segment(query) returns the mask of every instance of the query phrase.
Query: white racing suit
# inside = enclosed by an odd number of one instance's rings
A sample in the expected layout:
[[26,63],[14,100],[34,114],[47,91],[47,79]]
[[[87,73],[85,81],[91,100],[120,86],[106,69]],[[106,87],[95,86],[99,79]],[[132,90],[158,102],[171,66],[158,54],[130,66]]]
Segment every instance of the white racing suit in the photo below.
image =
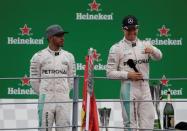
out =
[[[33,56],[31,60],[30,71],[30,77],[34,78],[43,77],[71,77],[75,76],[76,72],[75,65],[74,56],[70,53],[61,49],[59,51],[55,52],[49,49],[49,47],[45,49],[41,51],[40,51]],[[50,78],[48,79],[31,79],[30,82],[32,87],[37,94],[39,94],[39,101],[40,103],[45,102],[59,102],[71,100],[69,98],[69,94],[70,90],[73,86],[74,80],[73,78]],[[54,122],[56,126],[70,126],[70,116],[71,104],[69,103],[57,103],[49,104],[45,103],[47,104],[40,104],[38,105],[39,127],[44,128],[48,127],[52,127]],[[70,128],[56,128],[56,131],[70,131]],[[42,131],[52,131],[52,128],[48,128],[46,129],[42,129]]]
[[[128,41],[125,38],[118,43],[112,46],[109,53],[107,64],[107,77],[113,79],[122,79],[121,82],[121,87],[120,96],[121,100],[152,100],[150,91],[149,82],[150,81],[144,80],[134,81],[128,80],[128,72],[133,72],[135,71],[126,64],[129,59],[133,59],[137,69],[138,69],[140,73],[142,73],[144,79],[149,78],[149,60],[150,58],[154,60],[159,60],[162,58],[162,54],[160,50],[150,44],[150,42],[146,41],[141,41],[137,39],[133,42]],[[124,127],[139,128],[137,127],[142,128],[153,129],[154,123],[154,107],[152,102],[123,102],[121,103],[122,109],[122,115],[124,122]],[[145,54],[145,48],[147,47],[153,49],[153,53],[151,54]],[[128,129],[131,131],[136,131],[136,129],[132,130]]]

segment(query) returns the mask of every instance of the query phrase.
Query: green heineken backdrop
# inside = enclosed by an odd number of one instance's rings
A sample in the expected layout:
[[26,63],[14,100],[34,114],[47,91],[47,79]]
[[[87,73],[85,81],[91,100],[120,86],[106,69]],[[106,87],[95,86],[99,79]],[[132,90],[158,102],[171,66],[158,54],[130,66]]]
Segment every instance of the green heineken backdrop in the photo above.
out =
[[[139,31],[139,38],[143,40],[149,40],[156,46],[162,50],[164,56],[162,60],[158,62],[151,61],[150,78],[163,78],[165,80],[170,77],[187,77],[187,63],[186,59],[187,47],[186,43],[187,41],[186,22],[187,24],[186,10],[187,0],[158,0],[154,1],[146,0],[96,0],[33,0],[28,1],[24,0],[2,0],[0,6],[0,61],[0,77],[24,77],[20,80],[0,80],[0,98],[38,98],[30,87],[29,82],[26,78],[29,74],[29,70],[30,60],[34,53],[47,47],[47,42],[45,38],[45,29],[52,24],[60,24],[65,30],[71,32],[65,36],[65,44],[64,49],[73,53],[75,57],[77,65],[77,75],[83,75],[84,71],[85,57],[89,47],[94,47],[101,55],[100,60],[95,67],[95,76],[106,76],[105,69],[109,50],[112,45],[123,38],[123,33],[121,27],[121,22],[124,16],[131,14],[136,16],[138,18],[140,26]],[[120,83],[121,82],[101,79],[95,81],[95,89],[96,97],[100,99],[115,99],[119,98],[119,93]],[[162,92],[164,96],[166,88],[170,88],[174,98],[187,98],[187,81],[173,81],[169,80]],[[80,98],[81,95],[83,80],[80,80]]]

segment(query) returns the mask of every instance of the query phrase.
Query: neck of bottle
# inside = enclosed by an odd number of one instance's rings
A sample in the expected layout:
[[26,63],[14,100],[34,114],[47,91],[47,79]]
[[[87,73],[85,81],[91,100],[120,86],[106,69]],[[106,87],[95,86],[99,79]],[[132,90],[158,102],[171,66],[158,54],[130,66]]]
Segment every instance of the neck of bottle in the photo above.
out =
[[167,103],[171,103],[171,96],[169,92],[167,95]]

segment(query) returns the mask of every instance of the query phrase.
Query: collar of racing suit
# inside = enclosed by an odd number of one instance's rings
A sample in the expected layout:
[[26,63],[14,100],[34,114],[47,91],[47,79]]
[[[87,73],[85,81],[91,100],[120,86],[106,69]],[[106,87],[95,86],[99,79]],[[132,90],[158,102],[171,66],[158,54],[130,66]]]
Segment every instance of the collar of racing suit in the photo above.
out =
[[137,45],[138,38],[137,37],[134,41],[130,41],[128,40],[124,37],[122,41],[132,46],[133,47]]
[[51,50],[48,46],[47,49],[51,54],[54,54],[52,55],[56,56],[60,55],[62,49],[61,48],[57,51],[55,51]]

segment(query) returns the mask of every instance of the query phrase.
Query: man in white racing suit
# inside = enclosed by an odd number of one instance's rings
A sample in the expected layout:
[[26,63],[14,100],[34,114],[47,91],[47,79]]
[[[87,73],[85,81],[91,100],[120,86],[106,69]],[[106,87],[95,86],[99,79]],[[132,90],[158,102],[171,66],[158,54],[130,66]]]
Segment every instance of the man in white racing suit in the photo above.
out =
[[[137,38],[138,28],[138,24],[137,20],[134,16],[130,16],[125,17],[122,24],[125,36],[121,41],[111,47],[108,58],[107,65],[107,77],[113,79],[121,79],[121,87],[120,96],[121,100],[136,100],[133,102],[121,102],[122,110],[122,115],[125,127],[129,127],[135,129],[127,129],[130,131],[136,131],[138,130],[134,128],[139,128],[153,129],[154,123],[154,107],[152,102],[134,102],[137,100],[152,100],[150,91],[149,82],[150,81],[142,79],[149,79],[149,62],[150,58],[154,60],[159,60],[162,58],[162,54],[160,50],[153,46],[150,42],[146,41],[142,41]],[[134,63],[138,72],[136,71],[128,65],[128,60],[133,60]]]
[[[37,94],[39,94],[39,102],[42,103],[38,105],[39,127],[43,128],[45,128],[40,130],[45,131],[52,131],[52,128],[54,121],[56,125],[57,126],[70,126],[70,110],[71,104],[69,103],[48,103],[44,104],[43,102],[57,102],[68,101],[69,99],[69,94],[70,90],[73,86],[74,82],[74,78],[53,78],[56,77],[72,77],[76,75],[74,56],[70,53],[60,48],[63,46],[64,42],[64,34],[68,32],[63,31],[62,27],[58,25],[52,25],[47,28],[46,33],[47,38],[49,43],[49,45],[47,48],[40,51],[35,54],[34,55],[31,60],[30,71],[30,77],[32,78],[36,78],[41,77],[44,79],[31,79],[30,82],[32,87]],[[56,128],[56,131],[70,131],[70,127],[66,128]]]

